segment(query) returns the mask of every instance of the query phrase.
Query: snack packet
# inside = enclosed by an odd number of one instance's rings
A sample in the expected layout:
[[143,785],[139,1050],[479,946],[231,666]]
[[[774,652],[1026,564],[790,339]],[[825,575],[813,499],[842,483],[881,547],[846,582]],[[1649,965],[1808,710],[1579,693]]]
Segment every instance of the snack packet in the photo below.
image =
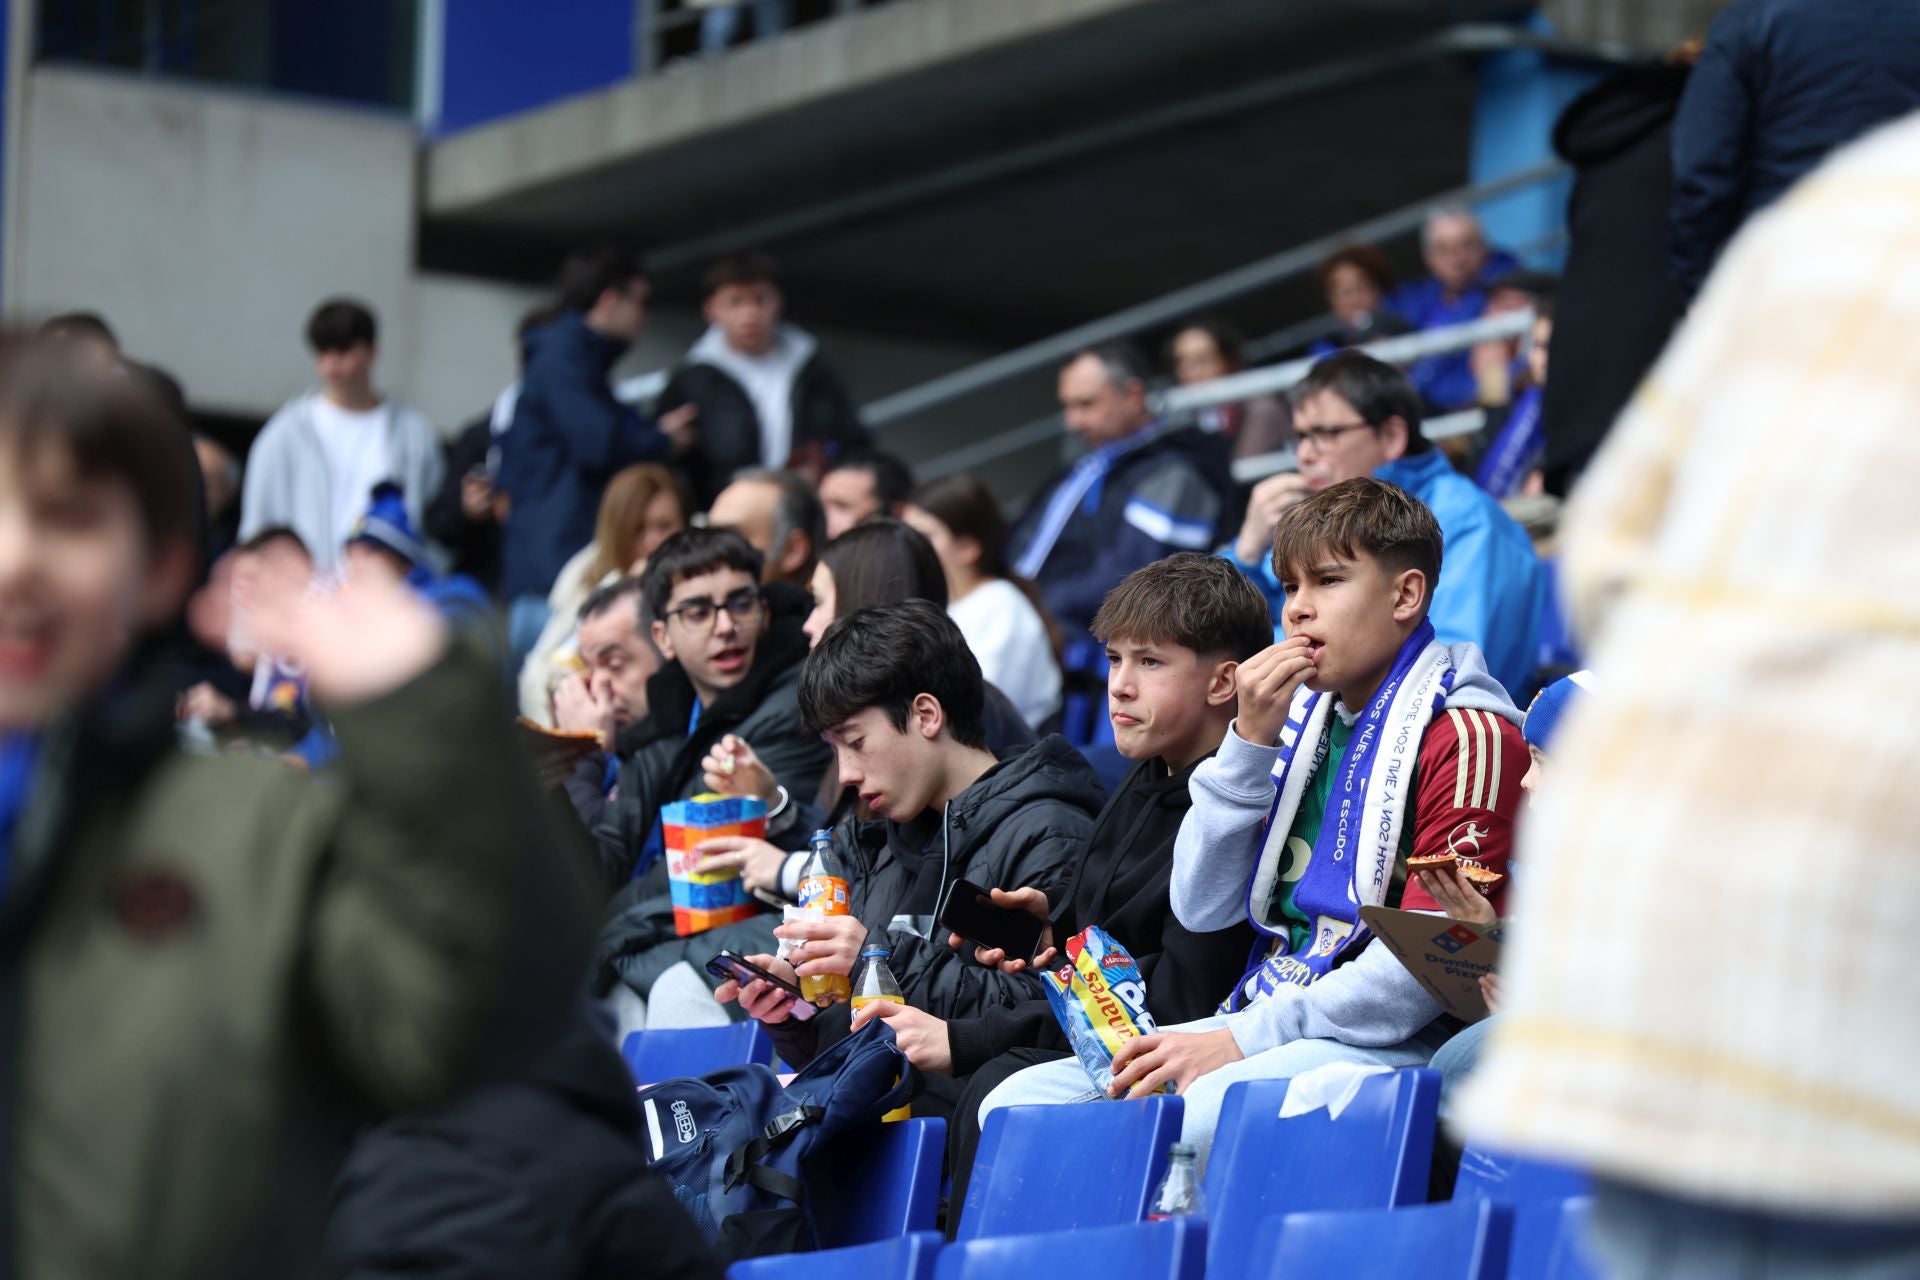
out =
[[1146,989],[1138,965],[1124,947],[1099,927],[1089,927],[1065,942],[1066,963],[1043,975],[1051,1006],[1083,1068],[1103,1095],[1112,1083],[1112,1060],[1122,1045],[1130,1039],[1155,1033],[1158,1028],[1146,1005]]
[[756,797],[737,798],[708,793],[661,807],[661,817],[676,935],[687,936],[753,917],[759,909],[737,872],[710,873],[695,870],[694,846],[707,839],[722,836],[765,837],[766,803]]

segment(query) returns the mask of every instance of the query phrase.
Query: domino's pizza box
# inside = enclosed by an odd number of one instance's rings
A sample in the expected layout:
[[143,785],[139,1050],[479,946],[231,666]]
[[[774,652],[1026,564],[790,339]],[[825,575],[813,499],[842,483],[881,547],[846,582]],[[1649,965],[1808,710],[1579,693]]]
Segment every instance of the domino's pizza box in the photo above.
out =
[[1469,924],[1444,916],[1367,905],[1360,910],[1361,919],[1447,1012],[1469,1023],[1481,1020],[1490,1014],[1479,987],[1479,978],[1495,971],[1499,957],[1503,925],[1500,921],[1489,925]]

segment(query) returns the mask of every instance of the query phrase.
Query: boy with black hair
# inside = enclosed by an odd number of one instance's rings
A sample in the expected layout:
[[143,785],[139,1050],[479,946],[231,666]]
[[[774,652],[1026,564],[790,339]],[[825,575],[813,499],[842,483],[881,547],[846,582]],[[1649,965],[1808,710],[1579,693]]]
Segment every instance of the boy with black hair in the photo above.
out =
[[786,797],[812,797],[830,760],[829,750],[805,724],[797,700],[807,645],[799,607],[781,604],[760,585],[761,555],[731,529],[690,528],[667,538],[651,557],[641,585],[652,639],[666,663],[645,686],[649,716],[618,735],[615,796],[595,810],[577,779],[568,791],[584,821],[592,822],[610,890],[620,890],[621,909],[601,934],[602,994],[619,981],[651,1002],[661,976],[681,965],[670,990],[693,1000],[676,999],[670,1019],[660,1008],[647,1013],[647,1026],[683,1025],[682,1015],[714,1014],[703,965],[721,949],[766,948],[772,939],[767,915],[682,939],[675,933],[660,843],[659,814],[663,805],[705,791],[702,759],[728,734],[750,740]]
[[[1186,1097],[1184,1135],[1206,1154],[1225,1089],[1239,1080],[1286,1077],[1335,1061],[1392,1066],[1422,1065],[1452,1030],[1431,998],[1385,946],[1373,945],[1358,909],[1373,904],[1438,913],[1439,905],[1405,874],[1408,857],[1451,853],[1504,873],[1529,758],[1516,711],[1471,645],[1442,645],[1427,618],[1429,584],[1440,574],[1442,538],[1431,511],[1398,487],[1365,477],[1336,485],[1287,511],[1276,528],[1272,564],[1287,590],[1286,639],[1242,664],[1237,674],[1238,713],[1216,756],[1194,771],[1193,804],[1176,838],[1171,900],[1183,926],[1215,930],[1248,919],[1263,938],[1217,1016],[1129,1042],[1115,1058],[1113,1096],[1143,1096],[1171,1083]],[[1079,1064],[1069,1061],[1023,1071],[986,1099],[981,1115],[1005,1105],[1095,1098]]]
[[1457,470],[1421,431],[1422,403],[1411,382],[1399,370],[1359,351],[1343,351],[1318,362],[1292,391],[1299,473],[1274,476],[1254,487],[1238,539],[1222,550],[1269,596],[1277,632],[1284,624],[1285,592],[1269,560],[1273,533],[1282,512],[1338,483],[1369,475],[1404,489],[1430,509],[1445,539],[1446,562],[1438,581],[1429,581],[1432,623],[1443,643],[1469,643],[1480,649],[1495,678],[1516,694],[1524,694],[1533,678],[1538,617],[1545,585],[1530,538],[1493,498]]
[[746,253],[718,261],[706,272],[704,314],[709,327],[689,351],[659,396],[660,413],[691,412],[699,429],[699,445],[692,463],[697,504],[707,507],[741,470],[756,467],[799,470],[816,482],[833,459],[869,441],[853,401],[810,334],[783,319],[784,300],[773,261],[762,253]]
[[[169,640],[197,571],[194,464],[184,431],[142,380],[100,371],[75,354],[35,344],[0,358],[0,897],[0,1133],[0,1272],[34,1276],[135,1275],[163,1280],[318,1274],[326,1185],[353,1122],[432,1104],[527,1061],[561,1026],[584,961],[590,916],[585,854],[553,823],[513,742],[494,664],[454,642],[433,610],[396,587],[309,593],[301,576],[261,571],[236,602],[260,647],[299,661],[346,748],[332,783],[319,787],[270,759],[185,755],[175,745]],[[213,594],[194,620],[210,644],[229,632],[228,597]]]
[[[1084,852],[1102,797],[1100,783],[1080,755],[1056,734],[998,761],[984,744],[984,682],[966,641],[944,610],[929,601],[914,600],[883,608],[860,609],[836,621],[824,634],[801,673],[800,708],[808,726],[832,744],[843,784],[853,788],[880,821],[841,828],[835,846],[850,864],[850,915],[784,923],[775,934],[791,943],[791,962],[764,955],[754,960],[790,981],[830,973],[850,976],[867,941],[887,946],[907,1004],[944,1018],[970,1018],[1042,995],[1037,977],[979,965],[950,947],[937,920],[957,879],[985,887],[1029,886],[1064,902],[1076,859]],[[803,1023],[786,1020],[785,998],[758,980],[741,989],[729,981],[716,994],[770,1025],[784,1060],[799,1066],[849,1031],[850,1011],[841,1004]]]
[[381,395],[373,383],[378,325],[372,312],[356,300],[337,298],[323,302],[310,316],[305,332],[322,386],[288,403],[266,424],[252,445],[245,469],[239,537],[246,539],[268,526],[287,525],[297,530],[322,573],[333,568],[375,485],[390,480],[402,486],[410,520],[419,528],[427,499],[438,491],[445,468],[439,437],[424,416]]
[[[1070,894],[1050,896],[1031,887],[992,892],[999,905],[1024,909],[1050,922],[1032,961],[988,951],[976,957],[1012,973],[1042,970],[1057,958],[1057,945],[1089,925],[1099,925],[1122,943],[1140,964],[1154,1018],[1170,1026],[1207,1016],[1241,971],[1255,935],[1245,920],[1208,932],[1189,931],[1174,915],[1168,898],[1175,838],[1190,804],[1189,784],[1195,769],[1216,751],[1234,714],[1237,666],[1269,646],[1271,631],[1264,597],[1229,563],[1201,553],[1180,553],[1136,570],[1107,596],[1092,627],[1107,649],[1109,712],[1118,749],[1135,764],[1099,814],[1086,847],[1077,853]],[[862,1010],[857,1024],[883,1018],[910,1059],[926,1073],[965,1078],[949,1130],[950,1164],[960,1202],[979,1136],[978,1105],[996,1086],[1023,1068],[1071,1054],[1045,997],[968,1018],[945,1020],[919,1009],[883,1002]]]

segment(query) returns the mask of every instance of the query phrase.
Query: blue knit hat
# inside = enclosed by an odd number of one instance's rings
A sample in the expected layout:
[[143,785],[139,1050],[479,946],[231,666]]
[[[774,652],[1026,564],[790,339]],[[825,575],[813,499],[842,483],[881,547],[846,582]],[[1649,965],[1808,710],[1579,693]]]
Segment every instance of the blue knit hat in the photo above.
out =
[[425,563],[427,557],[426,548],[413,529],[407,512],[401,487],[392,481],[383,481],[372,489],[371,503],[366,513],[355,525],[346,545],[366,543],[391,552],[415,566]]
[[1580,671],[1549,684],[1536,696],[1527,712],[1523,728],[1523,736],[1528,743],[1543,752],[1550,751],[1550,741],[1566,713],[1592,691],[1594,678],[1590,671]]

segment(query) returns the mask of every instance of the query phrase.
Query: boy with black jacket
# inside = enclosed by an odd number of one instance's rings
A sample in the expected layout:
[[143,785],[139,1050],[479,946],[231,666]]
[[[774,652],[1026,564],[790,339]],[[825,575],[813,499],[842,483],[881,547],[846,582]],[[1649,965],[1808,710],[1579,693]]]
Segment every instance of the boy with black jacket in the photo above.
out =
[[[613,799],[606,799],[606,760],[598,756],[567,784],[576,809],[594,831],[617,910],[599,940],[601,993],[620,981],[650,1001],[661,974],[685,962],[691,969],[674,988],[691,993],[697,1013],[713,1013],[704,985],[704,965],[719,949],[756,950],[770,945],[773,917],[768,914],[686,938],[677,937],[659,840],[660,807],[704,790],[701,761],[725,735],[752,736],[762,760],[788,796],[814,796],[829,759],[828,748],[804,725],[798,705],[799,671],[807,650],[798,603],[788,603],[779,584],[760,585],[761,556],[733,530],[694,528],[671,536],[652,556],[642,586],[653,639],[668,664],[647,682],[649,717],[621,734]],[[648,1014],[648,1026],[685,1024]]]
[[[1264,597],[1235,567],[1215,557],[1182,552],[1137,570],[1109,594],[1092,623],[1109,659],[1109,712],[1119,750],[1136,763],[1099,816],[1089,843],[1076,860],[1071,892],[1051,909],[1048,896],[1033,887],[993,894],[1001,905],[1026,909],[1050,922],[1032,961],[983,950],[976,958],[1011,973],[1043,969],[1058,956],[1058,944],[1090,925],[1099,925],[1122,943],[1140,964],[1152,1013],[1165,1026],[1205,1017],[1243,969],[1255,935],[1245,921],[1211,932],[1190,932],[1174,916],[1169,898],[1175,839],[1190,806],[1188,784],[1195,768],[1218,749],[1235,711],[1237,665],[1266,647],[1271,633]],[[1049,1004],[1043,997],[946,1021],[920,1009],[882,1002],[860,1010],[859,1026],[878,1016],[893,1028],[897,1041],[922,1072],[959,1078],[961,1093],[949,1131],[950,1165],[961,1197],[979,1136],[978,1103],[999,1083],[1028,1065],[1072,1056]]]
[[[889,963],[909,1003],[945,1017],[971,1017],[1041,996],[1038,978],[978,964],[949,947],[936,921],[956,879],[984,886],[1030,886],[1064,898],[1075,859],[1085,850],[1102,797],[1098,779],[1078,753],[1055,735],[999,761],[986,749],[982,722],[983,686],[978,665],[957,627],[939,606],[919,600],[854,612],[836,622],[821,639],[802,672],[799,707],[809,727],[823,734],[836,752],[841,777],[883,821],[843,827],[837,845],[850,862],[850,915],[784,924],[775,933],[792,944],[792,962],[762,955],[752,959],[788,980],[830,973],[851,975],[868,938],[891,949]],[[763,982],[741,989],[728,982],[717,993],[769,1025],[784,1060],[801,1066],[849,1030],[848,1010],[839,1005],[804,1023],[786,1020],[786,999]]]

